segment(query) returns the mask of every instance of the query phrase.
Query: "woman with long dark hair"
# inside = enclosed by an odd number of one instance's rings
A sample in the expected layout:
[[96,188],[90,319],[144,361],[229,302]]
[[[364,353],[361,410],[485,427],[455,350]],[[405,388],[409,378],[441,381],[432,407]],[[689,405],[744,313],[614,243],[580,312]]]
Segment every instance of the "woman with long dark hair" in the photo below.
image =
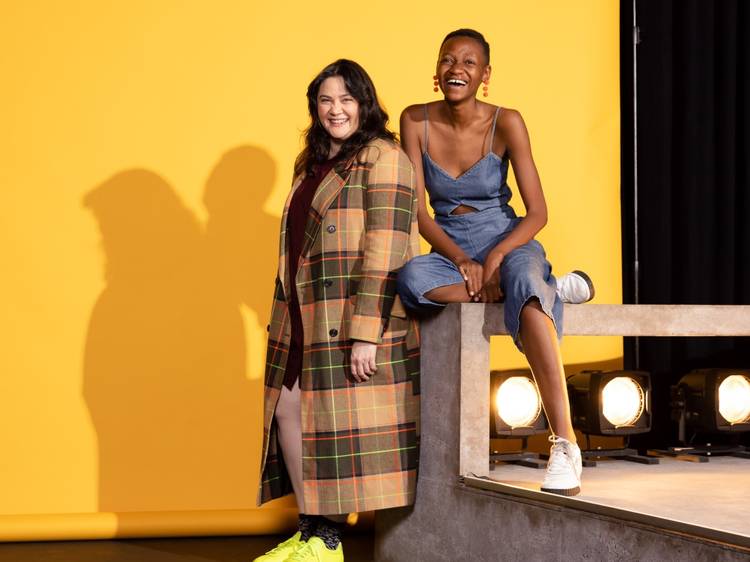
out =
[[[550,459],[542,490],[572,496],[580,491],[581,458],[571,421],[559,341],[562,335],[562,302],[585,302],[594,296],[590,279],[583,272],[572,272],[557,283],[541,245],[533,238],[547,222],[547,210],[540,181],[532,156],[528,133],[519,111],[487,104],[475,97],[481,86],[486,94],[491,74],[489,44],[478,31],[461,28],[447,35],[441,45],[433,84],[444,93],[444,100],[407,107],[401,118],[402,143],[415,168],[418,199],[418,219],[420,234],[433,246],[433,252],[413,259],[399,274],[399,293],[408,308],[436,308],[452,302],[496,302],[504,298],[505,323],[519,349],[524,352],[537,382],[553,434]],[[512,166],[527,213],[519,218],[509,204],[511,192],[507,182],[508,166]],[[426,212],[425,189],[435,213],[434,219]]]
[[372,81],[361,66],[343,58],[324,68],[308,87],[307,96],[311,123],[305,135],[305,147],[296,160],[293,185],[282,215],[279,268],[269,333],[265,379],[264,441],[259,502],[264,502],[294,491],[299,509],[299,529],[295,535],[256,560],[343,560],[340,533],[345,514],[408,505],[414,501],[419,437],[419,352],[415,321],[408,319],[396,293],[397,270],[419,252],[413,167],[387,127],[388,117],[379,102]]

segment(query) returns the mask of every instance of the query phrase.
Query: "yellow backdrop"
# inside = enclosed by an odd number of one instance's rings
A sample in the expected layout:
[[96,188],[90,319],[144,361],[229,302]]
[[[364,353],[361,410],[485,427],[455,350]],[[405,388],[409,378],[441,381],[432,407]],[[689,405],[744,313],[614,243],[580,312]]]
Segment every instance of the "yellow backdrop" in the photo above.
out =
[[[278,222],[306,117],[305,88],[316,72],[337,57],[354,58],[370,72],[395,127],[405,105],[436,99],[431,87],[436,53],[444,33],[465,25],[483,31],[492,45],[494,71],[488,101],[522,110],[529,128],[550,211],[550,222],[540,236],[557,271],[584,268],[597,281],[597,302],[620,302],[618,1],[541,1],[479,0],[472,3],[383,1],[365,6],[280,2],[144,0],[117,3],[82,0],[8,4],[0,22],[0,49],[4,85],[0,92],[0,239],[3,267],[0,283],[4,303],[0,333],[0,540],[279,530],[295,515],[288,499],[254,511],[261,433],[261,396],[265,330],[276,263]],[[569,340],[562,347],[568,363],[620,357],[620,339]],[[518,367],[524,362],[507,340],[494,342],[493,367]]]

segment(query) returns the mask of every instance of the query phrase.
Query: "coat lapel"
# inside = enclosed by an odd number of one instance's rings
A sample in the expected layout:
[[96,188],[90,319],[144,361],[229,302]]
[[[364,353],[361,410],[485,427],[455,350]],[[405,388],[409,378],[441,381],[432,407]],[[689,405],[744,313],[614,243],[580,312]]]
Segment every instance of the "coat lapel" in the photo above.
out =
[[[305,236],[298,266],[298,271],[300,271],[302,263],[319,231],[323,216],[335,198],[346,184],[350,174],[353,159],[336,164],[322,180],[313,198],[305,229]],[[287,255],[288,251],[287,226],[289,208],[294,194],[302,182],[302,177],[295,180],[286,201],[282,215],[278,270],[285,296],[288,300],[289,287],[293,284],[293,280],[287,279]]]
[[305,239],[303,243],[298,271],[301,269],[302,261],[309,253],[310,247],[318,235],[323,218],[327,210],[346,184],[349,174],[349,166],[345,168],[334,166],[324,178],[321,182],[313,198],[305,229]]

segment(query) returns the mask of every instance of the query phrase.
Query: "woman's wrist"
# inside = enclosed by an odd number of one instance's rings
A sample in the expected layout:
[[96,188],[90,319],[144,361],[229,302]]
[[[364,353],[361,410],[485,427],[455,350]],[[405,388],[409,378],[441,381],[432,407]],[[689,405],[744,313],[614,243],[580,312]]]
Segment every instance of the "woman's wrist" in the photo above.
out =
[[497,247],[490,251],[487,258],[485,262],[496,262],[501,263],[504,258],[506,254],[504,250],[499,247]]
[[463,262],[472,260],[466,254],[462,253],[450,258],[453,264],[457,266]]

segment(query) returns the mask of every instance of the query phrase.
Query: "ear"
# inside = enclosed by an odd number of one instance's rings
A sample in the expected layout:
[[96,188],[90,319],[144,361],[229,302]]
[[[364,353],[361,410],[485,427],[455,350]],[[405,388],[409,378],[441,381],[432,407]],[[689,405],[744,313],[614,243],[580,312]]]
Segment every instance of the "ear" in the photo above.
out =
[[486,83],[490,80],[491,70],[491,65],[488,64],[485,68],[482,77],[482,81]]

